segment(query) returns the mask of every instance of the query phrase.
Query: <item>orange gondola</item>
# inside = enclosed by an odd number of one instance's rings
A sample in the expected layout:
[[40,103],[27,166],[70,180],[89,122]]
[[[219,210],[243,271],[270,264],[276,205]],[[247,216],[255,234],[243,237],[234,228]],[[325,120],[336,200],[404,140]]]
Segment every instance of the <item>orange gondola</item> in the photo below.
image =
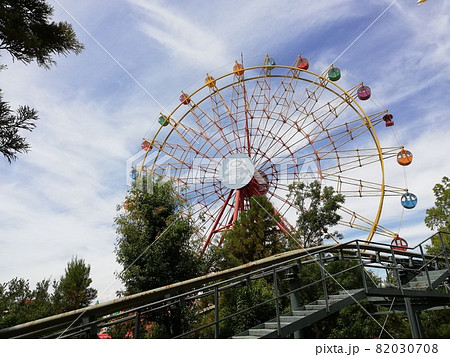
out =
[[411,152],[404,149],[402,149],[397,155],[397,161],[400,165],[404,166],[408,166],[412,162],[413,158],[413,154]]
[[216,80],[213,78],[215,77],[213,77],[208,74],[207,73],[207,77],[205,79],[205,83],[209,88],[213,88],[216,84]]
[[243,65],[239,63],[236,60],[234,67],[233,66],[233,71],[235,74],[236,75],[240,77],[241,76],[244,74],[244,69]]

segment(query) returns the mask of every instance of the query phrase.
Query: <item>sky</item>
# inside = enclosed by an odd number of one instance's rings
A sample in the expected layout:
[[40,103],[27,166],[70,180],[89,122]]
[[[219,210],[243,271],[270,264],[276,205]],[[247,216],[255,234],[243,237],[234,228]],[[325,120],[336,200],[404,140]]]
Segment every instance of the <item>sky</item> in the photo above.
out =
[[121,287],[114,274],[122,269],[115,261],[115,240],[114,218],[127,193],[127,159],[139,152],[143,136],[150,137],[159,127],[157,120],[160,112],[170,111],[177,105],[181,89],[190,92],[202,86],[206,73],[218,76],[230,72],[235,61],[243,56],[248,66],[261,65],[267,53],[279,64],[291,65],[300,53],[309,59],[312,71],[320,73],[335,60],[346,79],[343,84],[370,83],[373,101],[366,106],[384,107],[394,114],[395,134],[382,133],[382,146],[396,145],[396,138],[415,155],[413,163],[406,169],[386,163],[388,184],[408,188],[420,198],[415,210],[403,212],[397,202],[387,200],[382,218],[413,245],[433,233],[424,225],[425,210],[434,205],[433,186],[450,173],[449,109],[450,75],[450,5],[447,1],[431,0],[419,6],[412,0],[365,1],[351,0],[319,1],[248,1],[78,0],[47,0],[55,9],[54,20],[70,22],[86,49],[79,55],[57,58],[58,65],[49,70],[13,61],[4,51],[0,61],[9,67],[0,72],[0,88],[13,109],[26,104],[38,110],[40,118],[34,131],[25,135],[33,148],[10,165],[0,158],[0,282],[6,282],[15,277],[29,279],[31,286],[44,278],[59,279],[71,257],[83,258],[91,267],[91,276],[101,302],[112,299]]

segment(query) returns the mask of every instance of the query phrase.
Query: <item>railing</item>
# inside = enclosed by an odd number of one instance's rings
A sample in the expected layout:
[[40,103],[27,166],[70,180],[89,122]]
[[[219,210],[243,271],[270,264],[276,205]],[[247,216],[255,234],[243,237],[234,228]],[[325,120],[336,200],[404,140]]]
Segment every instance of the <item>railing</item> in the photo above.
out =
[[[382,269],[393,279],[392,284],[399,295],[406,296],[415,296],[405,288],[401,276],[406,272],[416,275],[424,271],[428,282],[428,288],[433,289],[428,270],[440,268],[450,270],[448,254],[443,237],[448,237],[449,233],[439,232],[413,247],[403,250],[396,250],[392,245],[357,240],[341,244],[315,247],[287,252],[237,267],[119,299],[12,327],[0,330],[0,338],[20,337],[25,338],[37,337],[54,338],[96,337],[99,331],[111,331],[114,327],[125,326],[128,337],[139,338],[144,328],[145,321],[150,321],[157,314],[165,314],[172,317],[178,316],[182,319],[191,316],[197,321],[206,316],[211,320],[204,323],[180,324],[181,330],[174,333],[171,337],[182,338],[208,337],[213,338],[230,337],[222,334],[221,328],[232,319],[262,307],[273,313],[272,318],[276,318],[278,335],[281,330],[280,316],[289,304],[289,299],[300,294],[307,295],[315,286],[325,301],[326,310],[329,311],[329,295],[338,291],[347,289],[339,282],[341,275],[360,269],[361,286],[366,292],[377,287],[378,283],[367,269]],[[237,293],[262,281],[272,289],[271,297],[221,317],[223,298],[226,294]],[[287,277],[298,279],[300,275],[291,271],[311,264],[318,264],[320,277],[316,280],[295,285],[287,282]],[[438,254],[428,255],[424,253],[424,245],[437,239],[441,242],[441,249]],[[334,273],[330,272],[333,262],[351,260],[354,264]]]

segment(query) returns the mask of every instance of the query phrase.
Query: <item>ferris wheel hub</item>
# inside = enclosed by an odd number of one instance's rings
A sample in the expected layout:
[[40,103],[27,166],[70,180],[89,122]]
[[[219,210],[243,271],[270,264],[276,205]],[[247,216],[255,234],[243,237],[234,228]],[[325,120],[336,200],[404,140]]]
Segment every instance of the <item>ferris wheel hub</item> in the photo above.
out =
[[218,170],[218,178],[221,183],[226,187],[230,189],[240,189],[246,186],[253,178],[255,174],[255,167],[252,161],[246,154],[240,153],[235,153],[223,159],[220,164]]

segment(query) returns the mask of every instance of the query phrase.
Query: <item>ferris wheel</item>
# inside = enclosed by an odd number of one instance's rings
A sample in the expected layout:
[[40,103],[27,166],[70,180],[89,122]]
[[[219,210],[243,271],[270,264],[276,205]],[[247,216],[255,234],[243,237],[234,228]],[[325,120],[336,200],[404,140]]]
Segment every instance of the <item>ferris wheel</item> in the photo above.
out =
[[340,207],[341,225],[364,232],[367,241],[372,240],[375,234],[390,237],[402,250],[405,242],[396,233],[379,225],[385,196],[399,196],[399,203],[408,210],[417,204],[417,198],[405,188],[387,185],[385,181],[385,160],[393,159],[403,166],[409,165],[413,158],[411,153],[401,146],[381,147],[375,128],[379,126],[388,128],[394,125],[393,115],[386,110],[367,114],[362,107],[371,96],[371,89],[363,83],[354,84],[350,89],[344,89],[336,83],[341,77],[340,69],[330,65],[321,75],[310,71],[308,59],[298,56],[292,66],[277,65],[273,58],[266,56],[262,65],[245,68],[242,61],[236,61],[229,73],[215,78],[207,73],[204,85],[191,93],[181,92],[179,104],[169,113],[161,113],[158,120],[160,126],[153,138],[144,138],[141,147],[146,152],[142,160],[134,166],[131,173],[134,177],[146,175],[172,181],[181,197],[187,204],[187,213],[197,221],[197,233],[204,238],[203,248],[222,244],[222,233],[232,228],[241,211],[247,210],[251,205],[251,196],[265,195],[281,218],[277,227],[286,232],[294,231],[297,208],[292,200],[288,198],[289,186],[295,182],[319,180],[323,186],[331,186],[345,197],[345,204]]

